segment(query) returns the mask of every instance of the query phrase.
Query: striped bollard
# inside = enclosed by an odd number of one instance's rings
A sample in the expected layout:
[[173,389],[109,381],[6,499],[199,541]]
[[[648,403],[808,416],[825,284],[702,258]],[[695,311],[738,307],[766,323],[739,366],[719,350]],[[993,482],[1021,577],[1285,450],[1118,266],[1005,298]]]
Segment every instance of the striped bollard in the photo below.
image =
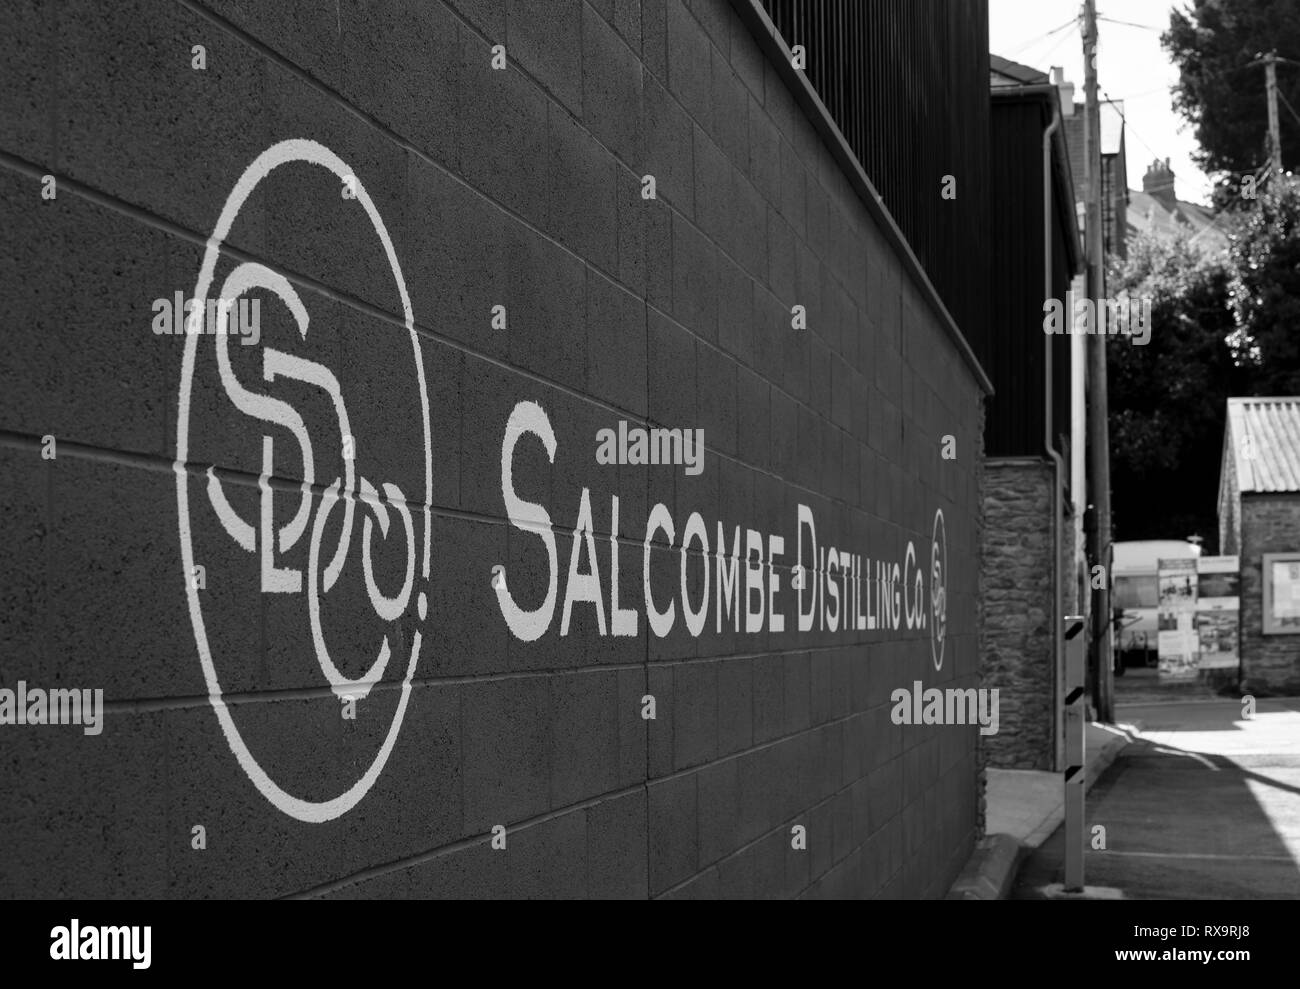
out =
[[1064,891],[1082,893],[1084,886],[1085,816],[1085,773],[1086,651],[1085,620],[1079,616],[1067,616],[1065,620],[1065,767],[1063,775],[1064,788],[1065,862]]

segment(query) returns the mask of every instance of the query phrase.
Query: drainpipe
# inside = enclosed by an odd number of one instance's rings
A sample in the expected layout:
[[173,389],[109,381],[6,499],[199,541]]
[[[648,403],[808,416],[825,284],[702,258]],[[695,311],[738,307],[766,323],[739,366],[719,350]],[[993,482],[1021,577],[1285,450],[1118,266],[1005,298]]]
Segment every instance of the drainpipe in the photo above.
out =
[[[1063,767],[1063,677],[1064,633],[1062,619],[1062,577],[1061,573],[1062,539],[1062,478],[1064,474],[1063,460],[1055,448],[1052,437],[1053,405],[1053,380],[1052,335],[1044,333],[1045,383],[1044,449],[1053,465],[1053,561],[1052,566],[1053,606],[1051,618],[1053,634],[1054,712],[1055,769]],[[1052,298],[1052,200],[1051,141],[1060,125],[1059,105],[1053,103],[1052,122],[1043,133],[1044,283],[1044,300]],[[1065,313],[1066,329],[1071,329],[1072,313]]]

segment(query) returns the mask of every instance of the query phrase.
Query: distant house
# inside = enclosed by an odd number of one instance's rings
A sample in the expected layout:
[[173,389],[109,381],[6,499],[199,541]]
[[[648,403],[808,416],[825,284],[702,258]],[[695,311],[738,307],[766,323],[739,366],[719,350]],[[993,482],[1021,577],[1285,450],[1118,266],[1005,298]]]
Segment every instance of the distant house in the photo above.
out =
[[1174,174],[1167,159],[1152,161],[1143,177],[1143,191],[1129,191],[1127,219],[1130,234],[1144,232],[1185,238],[1213,251],[1227,248],[1228,240],[1226,233],[1216,226],[1215,214],[1210,208],[1194,203],[1177,199]]
[[[1105,254],[1127,257],[1128,224],[1127,217],[1131,193],[1127,186],[1126,135],[1122,101],[1103,101],[1099,103],[1103,238]],[[1085,121],[1084,104],[1075,102],[1072,115],[1064,120],[1074,182],[1076,207],[1082,218],[1086,195],[1085,148]],[[1075,290],[1082,292],[1081,284]]]
[[1221,469],[1218,506],[1221,553],[1240,556],[1241,580],[1240,645],[1242,690],[1253,693],[1300,693],[1300,397],[1279,398],[1232,398],[1228,401]]

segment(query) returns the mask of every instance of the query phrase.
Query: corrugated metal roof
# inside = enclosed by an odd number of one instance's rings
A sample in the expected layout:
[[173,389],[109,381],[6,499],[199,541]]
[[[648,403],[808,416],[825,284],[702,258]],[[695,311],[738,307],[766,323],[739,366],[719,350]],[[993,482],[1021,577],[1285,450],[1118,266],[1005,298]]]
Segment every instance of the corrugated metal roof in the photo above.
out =
[[1239,490],[1243,492],[1300,492],[1300,397],[1280,397],[1276,398],[1228,398],[1228,439],[1232,448]]

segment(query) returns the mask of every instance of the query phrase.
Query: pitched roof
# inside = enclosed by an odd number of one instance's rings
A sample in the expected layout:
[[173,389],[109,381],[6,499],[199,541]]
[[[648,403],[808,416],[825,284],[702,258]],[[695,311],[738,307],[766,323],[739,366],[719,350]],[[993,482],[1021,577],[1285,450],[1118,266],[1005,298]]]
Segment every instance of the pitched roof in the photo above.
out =
[[1300,492],[1300,397],[1280,397],[1276,398],[1229,398],[1227,405],[1227,422],[1225,441],[1231,448],[1239,492]]
[[1175,209],[1171,210],[1149,193],[1140,190],[1130,189],[1127,222],[1130,230],[1151,232],[1156,234],[1185,236],[1192,240],[1203,241],[1209,249],[1222,249],[1228,245],[1228,235],[1217,227],[1215,215],[1210,208],[1182,200],[1175,200]]
[[1049,75],[1039,70],[990,53],[990,69],[991,83],[994,87],[1044,84],[1049,82]]

